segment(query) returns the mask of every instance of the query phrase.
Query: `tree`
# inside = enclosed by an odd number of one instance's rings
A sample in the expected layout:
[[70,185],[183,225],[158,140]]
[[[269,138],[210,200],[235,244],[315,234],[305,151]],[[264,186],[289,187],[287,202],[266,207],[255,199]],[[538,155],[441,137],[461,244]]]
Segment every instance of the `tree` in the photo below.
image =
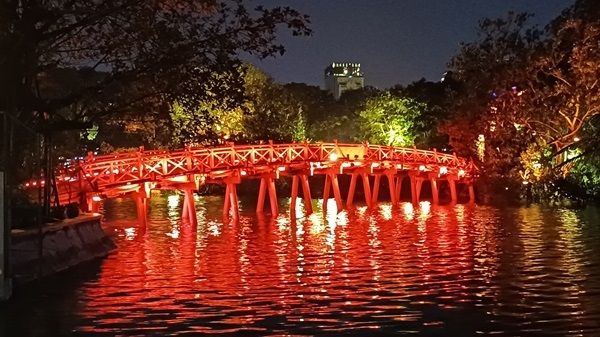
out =
[[527,149],[531,135],[522,126],[521,118],[526,112],[523,91],[530,75],[530,63],[541,42],[542,32],[528,23],[529,15],[525,13],[510,13],[506,18],[496,19],[485,19],[480,22],[479,39],[474,42],[464,44],[459,54],[454,57],[450,63],[452,78],[458,82],[453,92],[449,106],[450,112],[449,119],[440,125],[440,131],[449,135],[449,140],[454,151],[461,155],[479,159],[479,163],[488,178],[510,177],[515,180],[519,179],[520,154]]
[[436,82],[427,81],[423,78],[406,86],[398,85],[391,88],[390,92],[396,96],[410,98],[420,102],[424,103],[426,108],[416,122],[415,129],[416,133],[415,144],[420,147],[427,148],[445,149],[449,148],[448,139],[447,135],[441,134],[438,130],[439,124],[448,118],[449,100],[452,96],[456,83],[452,80],[451,75],[446,74],[441,82]]
[[266,74],[252,65],[246,64],[240,70],[244,75],[243,98],[240,105],[236,106],[228,105],[226,101],[216,98],[203,101],[195,106],[188,104],[182,104],[179,100],[174,103],[170,114],[173,131],[173,138],[175,145],[188,144],[214,144],[226,141],[246,142],[265,141],[271,140],[281,142],[297,141],[304,140],[306,136],[305,111],[304,105],[282,86],[276,83]]
[[366,140],[372,143],[400,146],[406,146],[413,145],[416,136],[415,129],[415,125],[425,109],[425,105],[411,99],[392,96],[388,91],[378,96],[367,99],[364,108],[359,114],[359,140]]
[[[265,8],[260,6],[252,11],[248,10],[241,0],[112,0],[85,1],[59,0],[25,1],[7,0],[0,5],[0,75],[0,109],[9,111],[27,122],[35,121],[39,111],[47,115],[42,127],[49,130],[82,126],[108,116],[119,116],[131,110],[153,113],[164,110],[175,99],[185,95],[192,105],[208,97],[238,98],[242,82],[237,73],[240,63],[237,54],[242,51],[266,58],[284,52],[284,48],[276,42],[276,27],[286,25],[295,34],[309,34],[307,17],[288,7]],[[44,76],[55,69],[86,67],[88,72],[103,71],[102,78],[67,90],[59,96],[53,96],[37,89]]]

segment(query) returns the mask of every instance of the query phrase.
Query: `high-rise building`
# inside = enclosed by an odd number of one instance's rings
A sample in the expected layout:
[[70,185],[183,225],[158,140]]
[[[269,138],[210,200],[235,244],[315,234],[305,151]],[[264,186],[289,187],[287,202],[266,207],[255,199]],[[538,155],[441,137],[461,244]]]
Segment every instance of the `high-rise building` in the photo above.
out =
[[364,78],[360,68],[360,63],[336,63],[334,62],[326,68],[324,73],[325,85],[326,90],[333,94],[335,99],[339,99],[344,91],[360,89],[364,87]]

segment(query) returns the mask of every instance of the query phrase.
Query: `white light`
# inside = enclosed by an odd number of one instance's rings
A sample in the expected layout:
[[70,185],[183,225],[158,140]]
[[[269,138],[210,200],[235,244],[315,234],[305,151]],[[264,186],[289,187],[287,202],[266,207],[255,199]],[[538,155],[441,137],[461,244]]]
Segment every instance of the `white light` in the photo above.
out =
[[282,172],[286,170],[286,167],[284,166],[280,166],[279,168],[278,166],[278,171],[281,171]]
[[333,152],[329,155],[329,160],[331,161],[335,161],[339,158],[338,157],[337,153]]
[[464,176],[465,175],[465,171],[462,169],[461,168],[458,172],[459,177],[460,176]]
[[102,199],[100,196],[96,195],[95,194],[92,198],[92,201],[97,202],[101,201]]
[[241,176],[246,176],[247,174],[248,173],[244,170],[241,170],[240,172]]
[[424,165],[420,165],[419,168],[420,171],[426,171],[426,166]]
[[574,139],[574,142],[579,142],[580,140],[580,138],[578,137],[574,137],[573,141]]
[[448,173],[448,168],[444,166],[440,167],[439,171],[440,175],[444,175]]

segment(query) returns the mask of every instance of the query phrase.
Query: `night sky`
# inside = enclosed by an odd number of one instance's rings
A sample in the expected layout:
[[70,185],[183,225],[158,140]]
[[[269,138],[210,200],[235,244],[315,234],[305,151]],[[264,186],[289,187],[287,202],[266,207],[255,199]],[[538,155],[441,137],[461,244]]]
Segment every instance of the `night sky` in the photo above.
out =
[[253,0],[249,4],[262,4],[266,7],[279,6],[289,6],[311,16],[313,35],[309,37],[294,37],[287,33],[280,33],[280,40],[288,50],[284,56],[261,61],[252,59],[251,62],[267,72],[279,82],[300,82],[323,86],[323,69],[332,62],[350,62],[361,63],[367,85],[385,88],[399,83],[406,84],[424,77],[435,82],[440,79],[450,58],[457,52],[461,41],[475,40],[478,21],[485,17],[496,18],[504,15],[509,11],[526,11],[535,14],[534,22],[544,25],[575,1],[571,0],[344,0],[284,0]]

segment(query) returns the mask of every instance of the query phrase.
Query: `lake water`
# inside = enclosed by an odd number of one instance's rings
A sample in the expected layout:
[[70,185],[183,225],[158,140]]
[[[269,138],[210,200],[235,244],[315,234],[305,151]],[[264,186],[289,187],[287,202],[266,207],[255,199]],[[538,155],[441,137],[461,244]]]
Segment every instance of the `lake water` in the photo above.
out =
[[179,214],[183,198],[176,195],[152,194],[149,221],[145,229],[135,221],[135,204],[126,199],[107,202],[104,208],[105,229],[114,236],[119,249],[100,262],[17,291],[13,300],[1,309],[0,336],[190,336],[205,335],[228,336],[341,336],[402,335],[437,336],[600,336],[600,212],[596,209],[577,210],[548,208],[537,206],[501,209],[484,206],[431,206],[427,201],[416,205],[404,203],[396,207],[383,203],[372,209],[362,207],[336,214],[333,202],[324,215],[315,200],[315,214],[305,217],[299,205],[297,221],[292,222],[287,215],[255,217],[253,202],[243,202],[240,222],[223,222],[221,215],[222,198],[197,197],[197,227],[180,221]]

